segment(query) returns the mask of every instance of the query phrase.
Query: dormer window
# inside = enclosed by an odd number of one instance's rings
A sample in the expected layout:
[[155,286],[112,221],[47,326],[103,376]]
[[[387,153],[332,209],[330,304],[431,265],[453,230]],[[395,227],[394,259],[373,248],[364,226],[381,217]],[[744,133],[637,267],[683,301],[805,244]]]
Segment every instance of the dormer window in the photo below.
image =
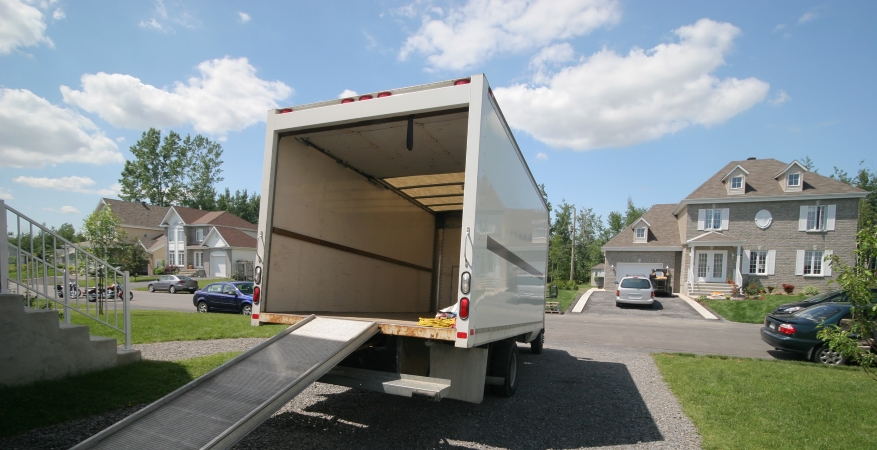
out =
[[778,173],[774,177],[779,183],[785,192],[799,192],[803,190],[803,174],[809,170],[797,161],[794,161],[784,169]]
[[645,242],[646,240],[646,229],[645,227],[635,228],[635,237],[634,242]]
[[734,190],[742,189],[743,183],[743,176],[736,176],[731,178],[731,189]]
[[787,186],[791,187],[795,187],[800,186],[800,182],[801,174],[799,173],[792,173],[787,175]]
[[640,217],[630,226],[634,233],[633,243],[646,243],[648,240],[648,229],[651,225],[644,218]]

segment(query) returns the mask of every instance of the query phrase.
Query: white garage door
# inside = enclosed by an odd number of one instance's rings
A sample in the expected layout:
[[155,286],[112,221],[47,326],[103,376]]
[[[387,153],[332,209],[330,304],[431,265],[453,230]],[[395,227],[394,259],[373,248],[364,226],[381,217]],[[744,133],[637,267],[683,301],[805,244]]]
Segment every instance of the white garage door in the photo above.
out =
[[660,263],[616,263],[616,281],[620,281],[624,276],[633,275],[641,275],[648,276],[653,269],[658,270],[662,270],[664,266]]
[[210,268],[211,276],[216,277],[226,277],[226,256],[225,252],[212,252],[210,255]]

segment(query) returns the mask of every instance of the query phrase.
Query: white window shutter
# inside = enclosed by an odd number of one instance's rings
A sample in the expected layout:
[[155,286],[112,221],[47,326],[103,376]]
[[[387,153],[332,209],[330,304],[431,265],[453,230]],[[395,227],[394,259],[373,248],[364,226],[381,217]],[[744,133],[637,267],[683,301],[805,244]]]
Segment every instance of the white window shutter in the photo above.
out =
[[834,231],[835,229],[836,205],[827,205],[826,210],[826,231]]
[[797,250],[796,261],[795,271],[795,275],[803,275],[804,270],[804,266],[805,250]]
[[721,221],[721,230],[728,230],[729,228],[729,208],[723,208],[721,214],[722,214]]
[[806,231],[807,224],[807,220],[808,206],[801,206],[800,208],[799,219],[799,224],[798,231]]
[[769,250],[767,254],[767,275],[775,275],[776,250]]
[[824,258],[822,266],[823,268],[823,276],[831,276],[832,274],[831,266],[830,262],[830,258],[832,254],[832,250],[824,250]]
[[744,250],[742,259],[741,264],[741,274],[750,274],[751,254],[751,250]]
[[698,219],[697,230],[701,230],[701,231],[705,229],[705,210],[703,209],[699,209],[698,212]]

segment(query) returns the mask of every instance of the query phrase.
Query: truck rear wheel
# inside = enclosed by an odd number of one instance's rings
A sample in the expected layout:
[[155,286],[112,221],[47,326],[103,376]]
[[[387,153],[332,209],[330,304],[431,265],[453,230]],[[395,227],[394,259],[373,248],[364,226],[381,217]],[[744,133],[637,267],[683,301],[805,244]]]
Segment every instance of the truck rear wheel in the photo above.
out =
[[494,394],[503,397],[511,397],[515,392],[517,385],[517,369],[518,361],[517,356],[518,352],[517,345],[514,341],[509,340],[505,340],[496,343],[495,354],[491,366],[491,376],[504,378],[503,384],[499,385],[492,385],[491,389]]
[[536,354],[541,354],[543,350],[544,338],[544,331],[540,331],[536,338],[530,342],[530,347],[531,353]]

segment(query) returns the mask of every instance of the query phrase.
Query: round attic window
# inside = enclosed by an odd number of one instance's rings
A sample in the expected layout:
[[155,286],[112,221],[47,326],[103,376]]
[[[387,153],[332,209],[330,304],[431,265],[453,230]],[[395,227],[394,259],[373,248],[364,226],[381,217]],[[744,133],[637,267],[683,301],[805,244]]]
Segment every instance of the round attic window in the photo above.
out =
[[769,211],[765,210],[760,210],[755,216],[755,223],[758,228],[762,229],[766,229],[771,225],[772,221],[772,217]]

